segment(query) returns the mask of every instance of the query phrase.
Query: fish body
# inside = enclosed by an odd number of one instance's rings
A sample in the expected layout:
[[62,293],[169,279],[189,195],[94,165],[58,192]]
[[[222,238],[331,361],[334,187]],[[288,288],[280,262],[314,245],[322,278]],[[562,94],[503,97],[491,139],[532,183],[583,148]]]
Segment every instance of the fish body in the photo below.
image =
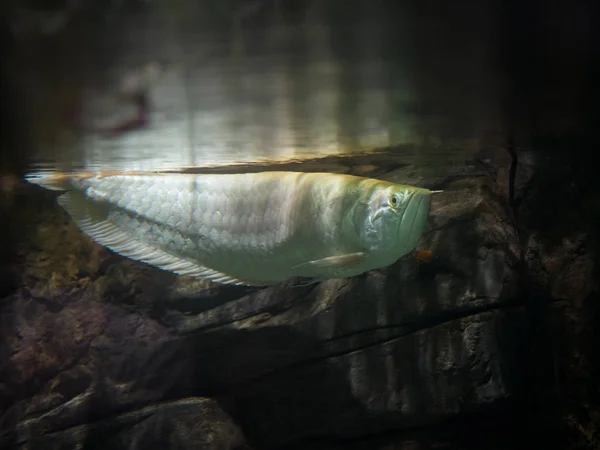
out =
[[346,278],[389,265],[415,249],[428,216],[431,191],[369,178],[330,173],[260,172],[261,173],[201,175],[179,174],[96,174],[30,177],[29,181],[51,189],[67,191],[58,197],[59,204],[68,212],[80,229],[98,243],[126,257],[144,262],[169,271],[227,284],[256,285],[272,285],[294,277],[304,277],[316,281],[332,278]]

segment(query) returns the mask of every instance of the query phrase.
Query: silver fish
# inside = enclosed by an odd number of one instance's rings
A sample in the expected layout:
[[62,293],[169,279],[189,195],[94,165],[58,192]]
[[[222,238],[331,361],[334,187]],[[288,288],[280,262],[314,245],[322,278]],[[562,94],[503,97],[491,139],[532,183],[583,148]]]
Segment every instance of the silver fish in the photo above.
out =
[[334,278],[346,278],[389,265],[416,248],[428,216],[432,191],[426,189],[355,176],[328,173],[262,172],[260,173],[204,175],[174,174],[113,174],[91,173],[26,177],[28,181],[49,189],[67,191],[58,197],[58,203],[66,210],[80,229],[98,243],[121,255],[173,272],[225,284],[270,286],[295,277],[307,278],[313,282]]

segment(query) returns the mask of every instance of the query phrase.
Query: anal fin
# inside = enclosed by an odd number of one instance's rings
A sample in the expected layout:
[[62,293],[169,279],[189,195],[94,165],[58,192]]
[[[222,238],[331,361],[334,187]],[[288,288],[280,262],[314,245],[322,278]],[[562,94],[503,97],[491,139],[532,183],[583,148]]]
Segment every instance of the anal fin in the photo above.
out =
[[74,191],[70,191],[58,197],[57,201],[67,212],[81,230],[96,242],[125,257],[146,263],[155,267],[181,275],[186,275],[223,284],[255,286],[263,286],[265,283],[257,283],[239,279],[222,272],[211,269],[191,260],[174,255],[159,247],[137,240],[127,232],[120,229],[108,220],[104,211],[81,193]]

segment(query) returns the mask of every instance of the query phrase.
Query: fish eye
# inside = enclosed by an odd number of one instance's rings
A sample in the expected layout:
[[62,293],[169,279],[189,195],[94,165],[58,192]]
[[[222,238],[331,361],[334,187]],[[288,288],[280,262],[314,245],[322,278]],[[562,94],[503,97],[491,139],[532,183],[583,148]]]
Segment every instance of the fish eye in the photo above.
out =
[[399,202],[400,202],[398,197],[396,194],[392,194],[388,200],[389,205],[394,208],[398,206]]

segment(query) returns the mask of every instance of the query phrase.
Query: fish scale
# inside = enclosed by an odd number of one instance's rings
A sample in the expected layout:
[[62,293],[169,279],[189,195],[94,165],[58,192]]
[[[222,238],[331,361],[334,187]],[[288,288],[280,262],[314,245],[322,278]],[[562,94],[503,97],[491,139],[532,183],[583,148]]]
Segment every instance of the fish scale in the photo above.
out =
[[324,173],[263,172],[259,173],[216,175],[159,174],[77,174],[27,179],[48,188],[68,191],[57,199],[82,230],[97,242],[120,254],[173,272],[225,283],[259,285],[273,284],[295,277],[306,277],[317,281],[335,277],[348,277],[391,264],[416,247],[428,215],[431,190],[356,176]]

